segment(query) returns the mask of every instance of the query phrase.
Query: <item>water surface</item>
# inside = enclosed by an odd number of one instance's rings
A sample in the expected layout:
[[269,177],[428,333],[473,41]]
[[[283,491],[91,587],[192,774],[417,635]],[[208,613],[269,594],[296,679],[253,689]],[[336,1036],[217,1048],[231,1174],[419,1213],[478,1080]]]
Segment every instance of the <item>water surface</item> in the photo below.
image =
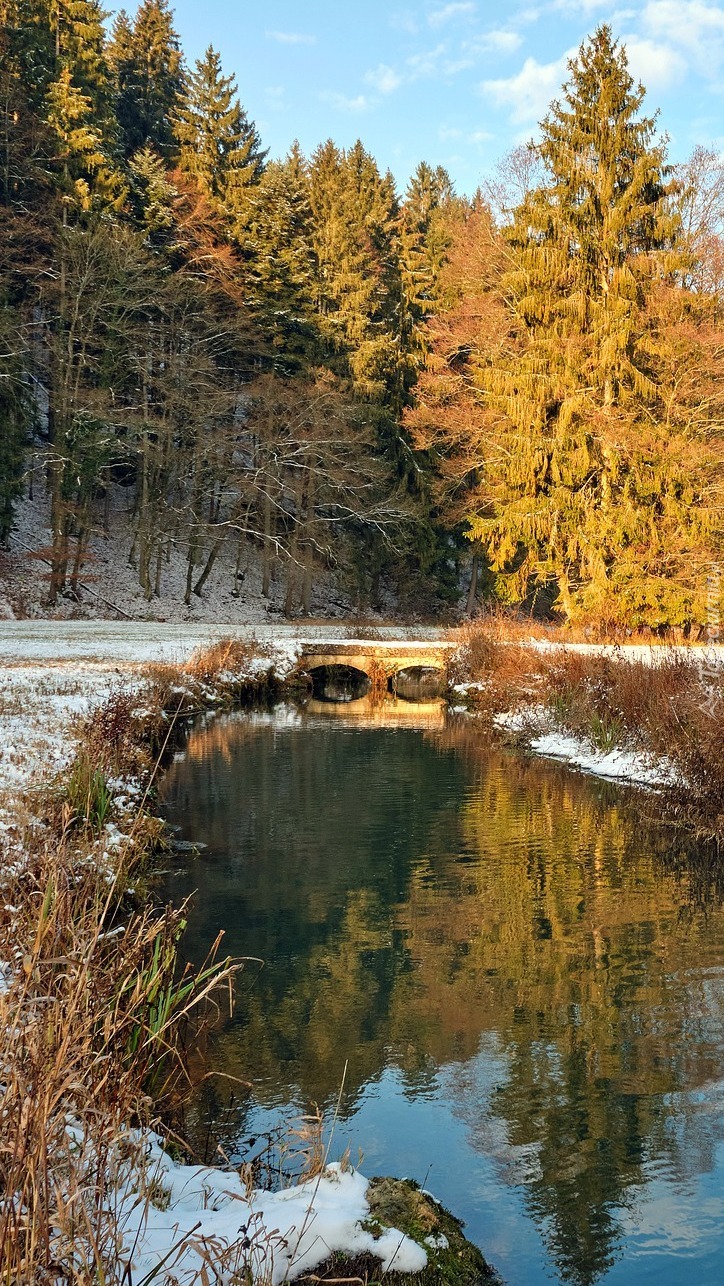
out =
[[[184,948],[199,960],[219,929],[225,930],[225,951],[261,958],[241,976],[236,1012],[213,1037],[212,1060],[220,1075],[203,1083],[188,1124],[198,1142],[211,1135],[232,1159],[244,1159],[247,1140],[317,1103],[328,1111],[340,1100],[333,1151],[364,1149],[364,1173],[410,1174],[452,1207],[508,1282],[703,1283],[721,1282],[724,1251],[724,1078],[724,911],[705,880],[688,874],[655,824],[655,795],[642,811],[622,789],[487,745],[463,720],[446,720],[437,704],[365,703],[278,709],[271,714],[223,716],[196,730],[165,780],[166,810],[184,838],[208,845],[167,880],[173,899],[197,889]],[[224,1076],[253,1082],[247,1094]]]

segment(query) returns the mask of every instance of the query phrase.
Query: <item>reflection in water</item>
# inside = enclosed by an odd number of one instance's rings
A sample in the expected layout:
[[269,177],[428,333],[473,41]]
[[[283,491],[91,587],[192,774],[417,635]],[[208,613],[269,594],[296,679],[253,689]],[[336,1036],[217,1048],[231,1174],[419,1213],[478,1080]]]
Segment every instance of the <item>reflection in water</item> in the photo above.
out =
[[420,702],[439,697],[445,685],[444,673],[440,670],[427,667],[411,667],[401,671],[395,676],[394,685],[397,696],[411,702]]
[[424,700],[389,696],[381,700],[377,696],[369,695],[347,703],[336,704],[310,700],[304,705],[305,725],[310,727],[310,720],[315,716],[321,716],[327,722],[332,719],[337,725],[344,724],[348,726],[362,725],[369,727],[391,728],[398,726],[419,728],[444,728],[446,720],[446,707],[442,699]]
[[[724,1043],[724,915],[719,904],[693,897],[689,878],[676,875],[660,834],[645,831],[621,789],[485,746],[465,721],[445,721],[438,704],[424,708],[417,728],[403,701],[363,712],[356,701],[329,719],[313,701],[304,713],[285,706],[270,716],[224,716],[196,734],[166,780],[169,817],[210,848],[173,881],[173,895],[200,888],[185,947],[199,958],[220,927],[226,929],[225,950],[263,958],[263,970],[243,975],[238,1012],[215,1036],[213,1059],[218,1070],[254,1080],[254,1092],[234,1113],[223,1115],[224,1082],[206,1082],[194,1110],[200,1138],[211,1114],[223,1149],[232,1154],[246,1131],[262,1129],[285,1104],[333,1103],[347,1066],[343,1111],[350,1140],[366,1148],[376,1170],[412,1172],[422,1182],[432,1161],[436,1194],[450,1201],[509,1281],[606,1281],[681,1280],[681,1255],[691,1256],[699,1283],[718,1280],[721,1161],[721,1060]],[[670,1210],[685,1209],[674,1235]]]

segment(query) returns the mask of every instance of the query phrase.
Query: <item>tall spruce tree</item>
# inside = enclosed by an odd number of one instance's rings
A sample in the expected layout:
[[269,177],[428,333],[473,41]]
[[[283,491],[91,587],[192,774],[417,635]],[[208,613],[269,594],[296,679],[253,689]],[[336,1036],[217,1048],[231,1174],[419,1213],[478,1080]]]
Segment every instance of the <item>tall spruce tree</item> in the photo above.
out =
[[48,23],[55,47],[55,67],[45,93],[45,116],[55,143],[54,168],[59,177],[58,185],[63,224],[67,223],[70,211],[87,212],[92,208],[119,208],[126,195],[117,157],[118,128],[114,110],[114,89],[105,51],[104,11],[97,0],[58,0],[47,6]]
[[696,362],[699,340],[682,345],[680,309],[664,302],[680,281],[684,255],[678,248],[679,226],[662,143],[655,139],[655,119],[640,114],[645,92],[631,80],[624,51],[602,25],[572,61],[562,100],[551,105],[537,149],[547,180],[526,197],[507,232],[510,269],[502,280],[510,317],[509,343],[503,356],[482,352],[477,376],[489,417],[489,431],[484,446],[487,504],[470,518],[471,536],[483,541],[505,597],[518,601],[533,589],[545,590],[568,617],[602,616],[635,625],[686,626],[703,619],[707,562],[716,544],[714,489],[721,470],[709,424],[678,398],[669,355],[672,345]]
[[377,405],[385,417],[394,419],[401,401],[401,392],[407,378],[408,354],[401,347],[398,334],[401,279],[399,256],[399,210],[391,174],[381,175],[374,159],[359,141],[345,153],[330,140],[318,148],[310,163],[310,197],[313,219],[313,244],[317,265],[316,306],[330,362],[339,373],[351,376],[358,395]]
[[422,364],[425,345],[423,325],[434,309],[439,280],[450,244],[450,225],[452,213],[461,204],[455,201],[451,178],[442,166],[433,167],[421,161],[409,182],[401,212],[399,240],[399,255],[402,284],[400,318],[401,342],[415,360],[417,367]]
[[179,39],[173,25],[173,15],[166,0],[143,0],[132,24],[123,9],[115,20],[108,48],[108,57],[117,90],[116,110],[126,157],[148,144],[166,156],[174,149],[173,118],[183,86],[182,58]]
[[175,131],[180,150],[180,166],[197,181],[203,193],[217,203],[232,217],[242,213],[248,188],[259,180],[263,169],[265,156],[256,127],[248,118],[238,99],[235,77],[223,75],[220,56],[210,45],[189,76],[176,119]]
[[303,369],[313,361],[319,340],[313,300],[316,265],[312,236],[312,218],[307,167],[296,143],[285,160],[267,166],[236,228],[237,239],[244,254],[246,297],[256,323],[264,334],[272,366],[280,373],[290,374]]
[[89,100],[95,126],[102,132],[109,143],[116,141],[116,123],[114,109],[114,89],[106,56],[106,35],[104,23],[106,14],[98,0],[57,0],[47,5],[50,29],[54,37],[56,58],[60,69],[68,69],[75,85]]

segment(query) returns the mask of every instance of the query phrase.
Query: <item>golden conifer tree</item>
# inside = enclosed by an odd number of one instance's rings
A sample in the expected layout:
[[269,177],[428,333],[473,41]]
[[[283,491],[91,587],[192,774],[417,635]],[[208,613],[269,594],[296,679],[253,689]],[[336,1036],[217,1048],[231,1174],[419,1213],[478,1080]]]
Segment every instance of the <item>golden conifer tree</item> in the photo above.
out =
[[509,265],[502,282],[510,323],[509,345],[479,354],[476,380],[494,430],[484,439],[485,501],[470,518],[470,536],[483,542],[503,596],[514,602],[542,589],[568,618],[596,618],[631,627],[689,628],[705,621],[707,568],[717,551],[721,406],[712,381],[695,393],[696,382],[719,365],[707,300],[686,290],[685,252],[663,144],[655,139],[656,119],[639,115],[645,92],[628,74],[626,54],[603,25],[580,50],[562,95],[543,122],[538,150],[546,180],[523,200],[507,230]]

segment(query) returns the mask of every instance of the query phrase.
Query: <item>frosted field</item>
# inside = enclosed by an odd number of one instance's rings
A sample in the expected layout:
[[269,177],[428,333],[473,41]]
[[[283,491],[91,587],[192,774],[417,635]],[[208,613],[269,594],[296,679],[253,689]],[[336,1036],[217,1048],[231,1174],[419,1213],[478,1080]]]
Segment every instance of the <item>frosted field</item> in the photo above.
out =
[[[82,660],[92,660],[106,665],[129,666],[155,661],[182,662],[197,648],[218,642],[221,638],[276,644],[288,647],[305,642],[354,642],[354,630],[346,625],[327,622],[297,624],[289,622],[236,624],[182,624],[151,622],[118,622],[91,620],[64,621],[60,620],[0,620],[0,664],[43,661],[59,664]],[[374,638],[380,640],[419,641],[421,645],[451,637],[450,632],[430,627],[374,626]]]

